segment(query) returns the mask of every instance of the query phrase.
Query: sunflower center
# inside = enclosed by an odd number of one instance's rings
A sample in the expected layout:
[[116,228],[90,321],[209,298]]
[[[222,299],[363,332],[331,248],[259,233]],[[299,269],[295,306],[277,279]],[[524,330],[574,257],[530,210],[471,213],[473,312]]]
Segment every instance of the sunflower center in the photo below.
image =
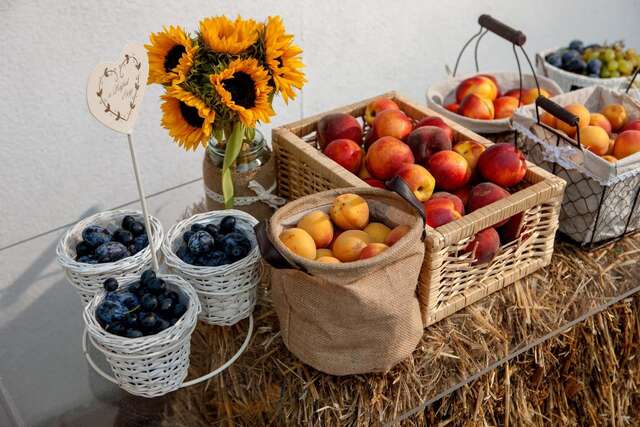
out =
[[175,45],[167,54],[165,58],[164,65],[165,71],[169,72],[175,68],[179,63],[182,56],[186,51],[185,47],[181,45]]
[[187,123],[191,126],[197,128],[201,128],[204,121],[204,119],[199,116],[197,108],[188,105],[181,101],[180,102],[180,111],[182,116]]
[[234,73],[233,77],[226,79],[222,83],[223,87],[229,92],[234,103],[248,109],[254,107],[256,99],[255,88],[254,82],[250,75],[241,71]]

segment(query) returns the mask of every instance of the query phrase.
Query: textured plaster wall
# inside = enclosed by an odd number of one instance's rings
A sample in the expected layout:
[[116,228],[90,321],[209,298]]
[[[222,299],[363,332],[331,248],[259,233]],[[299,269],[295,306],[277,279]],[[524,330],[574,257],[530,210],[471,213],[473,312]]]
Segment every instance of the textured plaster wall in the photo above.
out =
[[[302,97],[288,106],[278,105],[275,125],[394,88],[415,101],[424,102],[424,91],[428,84],[444,77],[444,64],[452,65],[463,42],[477,30],[476,17],[487,12],[523,30],[530,37],[527,46],[529,53],[579,37],[586,40],[623,39],[640,48],[640,34],[637,30],[640,1],[609,2],[507,1],[338,1],[262,1],[196,0],[165,2],[134,0],[89,1],[61,0],[0,0],[0,27],[2,67],[0,74],[0,195],[0,219],[0,247],[75,220],[89,209],[98,210],[115,206],[137,198],[125,140],[97,123],[87,113],[84,93],[87,75],[98,61],[113,58],[128,41],[145,42],[148,34],[166,24],[180,24],[193,31],[200,16],[226,13],[260,18],[279,13],[304,48],[309,82]],[[202,152],[186,153],[174,146],[160,125],[159,87],[151,87],[147,92],[136,135],[147,192],[153,192],[200,176]],[[508,44],[487,35],[480,49],[481,65],[487,69],[511,69],[515,67]],[[472,56],[467,56],[463,70],[472,70]]]

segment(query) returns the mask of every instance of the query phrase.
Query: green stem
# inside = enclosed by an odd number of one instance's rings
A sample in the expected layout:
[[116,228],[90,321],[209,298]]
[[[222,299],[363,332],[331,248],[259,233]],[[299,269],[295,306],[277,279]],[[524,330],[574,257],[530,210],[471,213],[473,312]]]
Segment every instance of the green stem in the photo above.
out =
[[229,209],[234,206],[234,188],[231,170],[232,165],[236,160],[241,150],[245,129],[244,125],[239,120],[233,124],[233,129],[228,137],[225,149],[225,154],[223,164],[222,185],[225,208]]

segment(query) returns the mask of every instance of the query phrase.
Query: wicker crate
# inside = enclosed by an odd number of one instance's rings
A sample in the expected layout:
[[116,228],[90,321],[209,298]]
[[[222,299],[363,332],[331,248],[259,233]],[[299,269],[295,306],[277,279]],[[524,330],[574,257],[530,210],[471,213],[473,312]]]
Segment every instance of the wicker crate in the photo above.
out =
[[[504,287],[548,264],[551,258],[564,186],[564,181],[530,163],[522,188],[511,196],[436,229],[427,228],[425,257],[418,284],[418,292],[424,325],[428,326]],[[280,196],[292,199],[333,188],[368,186],[365,182],[322,154],[317,148],[315,134],[317,121],[324,115],[335,112],[345,112],[361,119],[367,103],[376,98],[371,98],[273,130],[273,145],[277,163],[277,177]],[[497,257],[490,264],[473,266],[470,253],[461,253],[476,233],[518,213],[524,213],[523,231],[518,239],[503,246]],[[428,116],[439,116],[453,129],[456,140],[474,140],[486,145],[492,145],[489,141],[425,107],[416,105],[391,92],[381,95],[392,98],[404,112],[415,120]]]

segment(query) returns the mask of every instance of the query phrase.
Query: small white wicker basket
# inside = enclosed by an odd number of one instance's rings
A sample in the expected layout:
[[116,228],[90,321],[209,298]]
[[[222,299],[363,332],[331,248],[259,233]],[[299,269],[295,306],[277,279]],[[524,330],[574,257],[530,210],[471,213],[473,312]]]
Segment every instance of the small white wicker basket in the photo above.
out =
[[[107,293],[100,291],[91,302],[85,306],[83,314],[86,330],[93,345],[105,356],[117,383],[120,387],[132,394],[147,397],[154,397],[163,395],[181,387],[186,376],[189,364],[190,344],[190,337],[197,324],[197,317],[201,309],[196,293],[190,285],[180,277],[169,275],[160,276],[167,282],[167,288],[177,292],[181,297],[181,301],[187,305],[187,311],[174,325],[157,334],[138,338],[121,337],[107,332],[97,321],[95,313],[98,306]],[[120,279],[119,292],[125,290],[132,282],[139,280],[139,276],[128,276]]]
[[[194,287],[200,299],[203,309],[200,315],[201,320],[209,324],[227,326],[235,324],[251,314],[255,306],[257,295],[257,286],[260,282],[262,271],[261,257],[253,229],[258,222],[254,217],[245,212],[237,210],[221,210],[195,215],[174,225],[169,231],[162,245],[162,250],[166,264],[172,271],[186,280]],[[236,217],[236,226],[246,233],[252,244],[252,249],[246,257],[233,263],[218,267],[205,267],[188,264],[182,261],[176,254],[182,242],[183,233],[196,223],[208,224],[213,223],[217,226],[221,219],[229,214]]]
[[102,289],[102,283],[109,277],[121,278],[126,276],[139,274],[150,267],[152,262],[151,247],[157,252],[161,245],[164,235],[161,223],[155,217],[150,217],[152,232],[147,231],[151,243],[144,249],[136,254],[112,263],[94,264],[82,263],[75,261],[75,247],[82,239],[82,230],[90,225],[99,225],[113,231],[118,228],[123,217],[129,214],[144,223],[142,213],[137,211],[120,209],[98,213],[78,222],[67,231],[60,240],[56,249],[58,263],[63,267],[66,276],[69,281],[76,289],[84,306],[92,300],[96,292]]

